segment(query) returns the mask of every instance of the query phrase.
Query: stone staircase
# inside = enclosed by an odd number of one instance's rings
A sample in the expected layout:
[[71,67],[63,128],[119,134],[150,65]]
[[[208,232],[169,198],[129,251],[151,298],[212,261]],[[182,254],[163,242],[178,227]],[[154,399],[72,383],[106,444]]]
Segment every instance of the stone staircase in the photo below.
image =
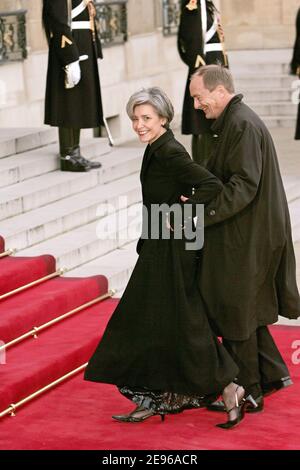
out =
[[242,51],[233,51],[229,53],[229,61],[231,70],[235,76],[236,91],[244,94],[246,103],[262,118],[269,128],[276,127],[291,127],[295,126],[297,107],[292,101],[292,95],[295,90],[291,87],[296,80],[296,77],[289,75],[289,63],[291,59],[291,50],[287,49],[280,50]]
[[[0,231],[6,242],[6,247],[17,248],[19,257],[45,253],[49,253],[56,256],[58,267],[68,267],[68,275],[88,276],[91,271],[102,273],[108,277],[112,288],[121,289],[126,284],[130,270],[135,262],[135,242],[140,232],[140,203],[141,199],[139,173],[142,152],[140,148],[132,147],[123,148],[109,147],[106,139],[96,139],[86,136],[83,140],[84,156],[101,161],[102,168],[85,173],[58,172],[56,129],[37,129],[0,130]],[[132,262],[128,262],[130,249]]]
[[[68,276],[89,276],[103,273],[109,279],[110,287],[122,292],[136,261],[135,244],[140,232],[141,195],[140,191],[139,172],[143,149],[130,144],[120,147],[110,148],[106,139],[93,138],[85,131],[82,142],[85,157],[100,160],[103,168],[85,173],[58,172],[57,145],[57,130],[45,127],[39,129],[0,129],[0,233],[6,240],[6,248],[17,248],[19,256],[33,256],[48,253],[56,257],[58,266],[69,268]],[[293,77],[288,75],[289,50],[275,51],[236,51],[229,54],[230,66],[235,77],[236,91],[245,94],[245,100],[262,118],[270,128],[277,149],[290,208],[296,252],[300,253],[297,248],[300,244],[300,143],[293,140],[293,131],[295,126],[296,106],[291,103]],[[189,150],[191,137],[176,135]]]

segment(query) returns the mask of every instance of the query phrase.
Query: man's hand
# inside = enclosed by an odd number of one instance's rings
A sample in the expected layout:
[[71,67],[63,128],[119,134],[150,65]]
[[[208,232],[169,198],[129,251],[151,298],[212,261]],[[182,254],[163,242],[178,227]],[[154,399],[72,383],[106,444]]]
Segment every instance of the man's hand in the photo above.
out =
[[67,89],[74,88],[79,82],[81,78],[81,71],[80,67],[79,60],[76,61],[69,64],[64,67],[65,73],[65,88]]
[[186,196],[181,195],[180,200],[181,198],[181,201],[185,203],[187,201],[188,201],[189,198],[185,197]]

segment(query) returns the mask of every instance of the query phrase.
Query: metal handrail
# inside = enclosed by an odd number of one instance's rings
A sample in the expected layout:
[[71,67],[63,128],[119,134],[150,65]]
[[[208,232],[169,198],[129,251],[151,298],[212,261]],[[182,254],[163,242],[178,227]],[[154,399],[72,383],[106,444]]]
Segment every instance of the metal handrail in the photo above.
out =
[[71,316],[99,302],[112,297],[117,292],[113,289],[104,294],[72,310],[41,325],[37,327],[33,327],[31,330],[16,338],[7,343],[0,346],[0,352],[1,352],[16,344],[17,344],[26,339],[33,336],[35,339],[38,337],[38,333],[51,326],[70,317]]

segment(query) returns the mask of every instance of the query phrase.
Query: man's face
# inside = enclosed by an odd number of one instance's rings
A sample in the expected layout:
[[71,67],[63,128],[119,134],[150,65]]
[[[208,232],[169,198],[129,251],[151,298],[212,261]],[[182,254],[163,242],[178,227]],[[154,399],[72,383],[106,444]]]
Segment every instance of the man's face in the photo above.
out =
[[194,101],[194,108],[203,110],[207,119],[216,119],[222,112],[224,108],[222,101],[223,94],[222,94],[220,86],[217,86],[215,90],[209,91],[205,86],[203,82],[203,78],[200,76],[193,78],[190,83],[190,94]]

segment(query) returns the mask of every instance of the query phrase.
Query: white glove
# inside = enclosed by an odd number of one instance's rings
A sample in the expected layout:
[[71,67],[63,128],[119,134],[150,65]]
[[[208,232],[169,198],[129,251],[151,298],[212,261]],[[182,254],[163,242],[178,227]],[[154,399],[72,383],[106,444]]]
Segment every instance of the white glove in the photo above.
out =
[[75,87],[79,82],[81,78],[81,71],[80,67],[79,60],[76,61],[69,64],[64,67],[65,73],[65,88],[68,89]]

